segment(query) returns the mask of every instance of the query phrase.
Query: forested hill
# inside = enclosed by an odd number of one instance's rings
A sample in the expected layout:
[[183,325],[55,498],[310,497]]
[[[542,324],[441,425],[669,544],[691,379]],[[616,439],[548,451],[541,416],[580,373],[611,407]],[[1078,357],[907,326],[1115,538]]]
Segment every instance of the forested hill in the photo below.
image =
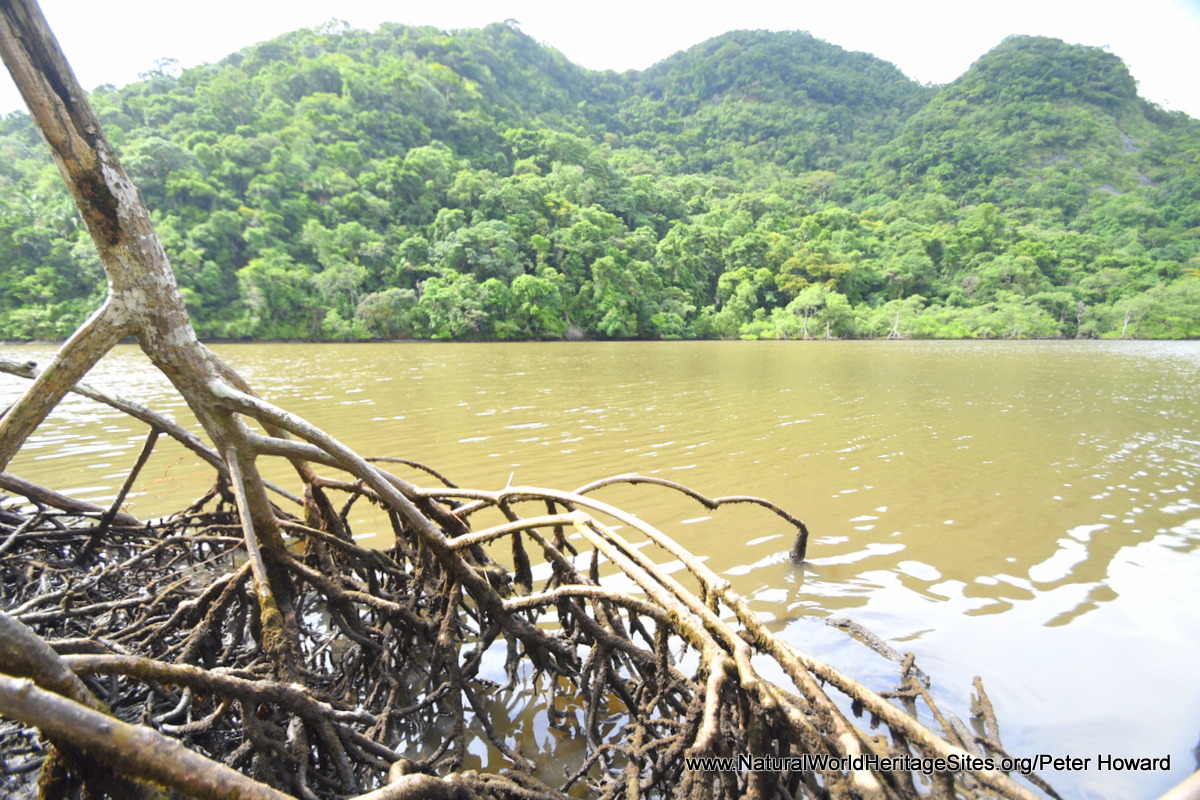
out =
[[[1145,103],[1121,60],[1104,51],[1031,36],[1007,38],[950,85],[934,88],[913,83],[889,63],[797,33],[731,32],[638,73],[593,72],[579,67],[509,25],[454,32],[391,25],[370,33],[333,25],[289,34],[182,73],[165,64],[134,86],[98,89],[91,99],[151,209],[202,337],[331,339],[696,338],[1200,336],[1200,121]],[[27,115],[0,119],[0,339],[63,338],[98,304],[105,284],[96,255]]]

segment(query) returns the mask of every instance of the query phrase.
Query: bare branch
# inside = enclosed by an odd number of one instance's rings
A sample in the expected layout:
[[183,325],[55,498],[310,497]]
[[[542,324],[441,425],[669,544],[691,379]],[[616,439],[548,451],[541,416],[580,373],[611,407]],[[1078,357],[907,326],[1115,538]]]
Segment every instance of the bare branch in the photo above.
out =
[[[74,383],[70,391],[117,409],[142,422],[165,433],[201,458],[221,474],[225,474],[225,466],[220,456],[187,429],[170,419],[141,405],[91,386],[85,383]],[[42,373],[34,362],[19,363],[0,358],[0,371],[29,379],[35,379]]]
[[[92,516],[99,518],[106,513],[105,509],[87,502],[75,499],[25,480],[9,473],[0,473],[0,488],[23,496],[38,504],[54,508],[73,514]],[[112,522],[119,525],[136,527],[142,524],[137,518],[123,511],[117,511],[112,517]]]

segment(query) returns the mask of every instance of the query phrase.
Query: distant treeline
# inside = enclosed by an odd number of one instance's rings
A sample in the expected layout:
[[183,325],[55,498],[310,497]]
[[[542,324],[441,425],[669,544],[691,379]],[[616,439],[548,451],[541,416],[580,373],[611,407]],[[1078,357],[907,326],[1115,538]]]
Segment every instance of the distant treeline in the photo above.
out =
[[[1120,59],[1103,51],[1030,36],[1009,38],[945,88],[922,87],[871,55],[850,53],[801,33],[737,32],[718,37],[640,73],[588,72],[507,25],[451,33],[389,24],[371,33],[333,25],[286,35],[209,65],[180,72],[168,61],[131,87],[98,89],[91,99],[151,209],[201,336],[238,339],[431,339],[954,337],[1197,337],[1200,328],[1200,122],[1144,102]],[[105,286],[98,258],[28,116],[18,112],[0,120],[0,339],[61,339],[97,306]]]

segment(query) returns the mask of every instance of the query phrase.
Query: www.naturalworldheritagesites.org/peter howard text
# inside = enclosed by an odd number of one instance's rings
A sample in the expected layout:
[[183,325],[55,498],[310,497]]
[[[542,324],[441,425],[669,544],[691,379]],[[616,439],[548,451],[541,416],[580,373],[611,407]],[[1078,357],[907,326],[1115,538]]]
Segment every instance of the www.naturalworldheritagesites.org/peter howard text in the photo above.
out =
[[749,771],[794,772],[851,771],[855,770],[920,772],[926,774],[972,770],[999,770],[1005,772],[1017,772],[1027,775],[1040,770],[1073,771],[1094,770],[1115,771],[1170,771],[1171,756],[1134,758],[1102,754],[1083,757],[1040,754],[1028,757],[1011,757],[999,758],[976,756],[964,753],[951,755],[944,758],[919,757],[908,755],[885,757],[872,754],[839,757],[826,754],[808,754],[793,756],[752,756],[687,758],[685,762],[685,769],[701,771]]

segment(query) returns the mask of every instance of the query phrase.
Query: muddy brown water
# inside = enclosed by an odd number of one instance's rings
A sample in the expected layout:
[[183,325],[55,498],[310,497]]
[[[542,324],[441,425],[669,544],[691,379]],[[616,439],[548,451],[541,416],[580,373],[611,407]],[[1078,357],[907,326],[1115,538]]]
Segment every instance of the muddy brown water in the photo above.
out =
[[[674,479],[708,494],[754,494],[772,499],[807,521],[812,532],[809,563],[798,569],[786,562],[791,533],[761,511],[738,507],[710,512],[657,488],[637,487],[604,494],[662,528],[727,576],[783,636],[882,690],[891,686],[895,667],[822,621],[829,616],[851,616],[902,651],[913,650],[942,698],[966,712],[972,675],[982,675],[1000,718],[1005,744],[1014,755],[1090,758],[1088,770],[1041,772],[1068,797],[1154,797],[1198,767],[1194,748],[1200,735],[1200,489],[1200,342],[1119,342],[705,342],[695,343],[224,345],[215,348],[269,400],[307,417],[364,454],[396,456],[428,463],[461,485],[494,490],[509,482],[569,489],[603,476],[634,472]],[[37,434],[10,468],[20,475],[100,504],[113,496],[141,448],[145,427],[89,401],[71,398]],[[209,473],[178,448],[156,452],[129,505],[142,518],[169,513],[202,493]],[[89,376],[89,382],[190,422],[186,408],[134,347],[120,347]],[[1170,755],[1171,771],[1099,769],[1101,758],[1159,758]],[[3,347],[11,359],[47,361],[51,347]],[[24,381],[0,374],[0,402],[11,402]],[[370,543],[375,522],[364,516],[356,527]],[[288,469],[272,467],[270,475],[286,485]]]

